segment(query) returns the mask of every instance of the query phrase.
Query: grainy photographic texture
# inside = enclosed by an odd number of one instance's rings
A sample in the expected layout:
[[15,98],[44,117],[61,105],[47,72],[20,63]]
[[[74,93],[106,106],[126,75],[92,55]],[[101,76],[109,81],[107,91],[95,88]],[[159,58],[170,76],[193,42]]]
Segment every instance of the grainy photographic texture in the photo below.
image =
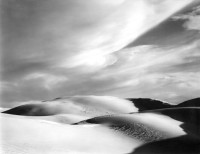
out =
[[0,132],[0,153],[5,154],[142,154],[200,154],[200,0],[0,0],[0,105],[1,109],[0,118],[1,125]]

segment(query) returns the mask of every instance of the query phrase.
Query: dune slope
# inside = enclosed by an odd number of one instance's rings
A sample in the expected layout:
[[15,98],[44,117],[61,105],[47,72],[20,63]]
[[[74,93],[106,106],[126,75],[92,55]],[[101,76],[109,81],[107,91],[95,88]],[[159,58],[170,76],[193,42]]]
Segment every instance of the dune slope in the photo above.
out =
[[46,116],[60,114],[73,114],[87,116],[93,117],[96,116],[111,114],[118,113],[122,113],[137,112],[138,110],[131,102],[127,100],[109,96],[74,96],[72,97],[66,97],[55,99],[51,101],[40,102],[33,104],[34,103],[30,104],[21,105],[5,111],[3,113],[19,115],[32,116]]
[[179,107],[180,105],[173,106],[169,104],[160,101],[148,99],[141,99],[138,101],[131,101],[114,97],[104,96],[74,96],[59,98],[49,101],[35,103],[22,105],[7,110],[1,113],[2,132],[1,153],[10,154],[14,153],[17,154],[33,154],[37,153],[46,154],[83,153],[92,154],[96,153],[120,154],[124,153],[137,154],[152,154],[156,153],[163,154],[179,153],[184,154],[184,153],[191,154],[189,153],[200,154],[200,146],[200,107],[194,107],[194,101],[187,101],[187,107]]
[[147,98],[127,98],[127,100],[131,101],[134,105],[135,106],[137,107],[139,111],[151,110],[156,109],[170,108],[174,106],[168,103],[164,102],[161,102],[163,101]]
[[19,116],[2,114],[1,117],[1,122],[3,122],[2,130],[2,141],[0,147],[2,147],[2,153],[11,154],[11,153],[20,154],[49,154],[84,153],[100,153],[111,154],[126,153],[130,152],[133,148],[137,147],[143,143],[138,140],[130,138],[107,128],[99,125],[93,126],[63,125],[64,124],[53,123],[45,121],[41,121],[27,118],[23,118]]

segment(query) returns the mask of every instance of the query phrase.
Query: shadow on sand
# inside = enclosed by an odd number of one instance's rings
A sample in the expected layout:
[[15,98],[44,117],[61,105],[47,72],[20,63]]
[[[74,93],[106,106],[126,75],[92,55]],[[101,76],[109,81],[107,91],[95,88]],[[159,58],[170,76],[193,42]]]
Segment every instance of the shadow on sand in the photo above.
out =
[[167,139],[150,143],[148,143],[140,147],[139,147],[129,154],[179,154],[200,154],[200,109],[196,108],[185,108],[181,109],[170,109],[157,111],[155,112],[160,113],[168,116],[174,119],[184,122],[184,123],[179,126],[186,132],[186,135],[181,136],[174,138]]
[[200,140],[198,137],[187,135],[182,136],[178,137],[155,142],[146,144],[136,149],[132,152],[129,154],[200,154]]

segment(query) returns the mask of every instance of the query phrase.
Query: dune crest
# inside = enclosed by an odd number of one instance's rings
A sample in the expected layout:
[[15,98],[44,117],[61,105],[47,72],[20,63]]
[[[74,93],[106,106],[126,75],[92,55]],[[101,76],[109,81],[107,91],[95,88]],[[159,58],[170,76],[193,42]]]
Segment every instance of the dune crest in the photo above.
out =
[[96,116],[112,114],[117,113],[125,113],[136,112],[139,110],[129,101],[128,100],[110,96],[94,96],[90,95],[92,96],[78,96],[68,97],[58,98],[53,100],[47,101],[43,101],[35,103],[22,105],[16,107],[3,112],[5,113],[18,115],[33,116],[46,116],[60,114],[71,114],[82,115],[92,117]]
[[[173,105],[160,101],[146,98],[132,99],[123,99],[115,97],[105,96],[75,96],[58,98],[53,100],[21,105],[2,112],[0,117],[2,124],[2,139],[1,146],[2,153],[10,154],[12,153],[21,154],[25,153],[32,154],[38,153],[53,154],[69,153],[106,154],[120,154],[124,153],[137,154],[146,154],[163,153],[167,154],[176,153],[192,153],[196,154],[200,153],[200,125],[199,121],[200,117],[200,107],[198,107],[197,99],[190,101],[183,102],[178,105]],[[185,147],[186,148],[179,147],[178,144]]]

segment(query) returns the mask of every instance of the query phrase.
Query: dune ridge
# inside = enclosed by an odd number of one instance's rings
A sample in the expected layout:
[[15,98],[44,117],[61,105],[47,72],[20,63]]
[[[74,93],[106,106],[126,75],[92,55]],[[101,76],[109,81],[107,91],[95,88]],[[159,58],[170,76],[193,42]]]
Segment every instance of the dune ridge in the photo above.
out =
[[72,97],[67,97],[57,98],[49,101],[45,101],[17,106],[11,109],[3,110],[0,117],[2,124],[2,143],[1,141],[2,153],[10,154],[13,153],[19,154],[28,153],[32,154],[37,153],[42,154],[83,153],[94,154],[92,153],[102,154],[100,153],[117,154],[127,153],[134,154],[146,154],[163,153],[167,154],[176,153],[192,153],[196,154],[200,153],[200,121],[199,123],[200,115],[199,98],[194,99],[183,102],[177,105],[172,105],[162,101],[145,98],[133,99],[124,99],[106,96],[76,96]]

